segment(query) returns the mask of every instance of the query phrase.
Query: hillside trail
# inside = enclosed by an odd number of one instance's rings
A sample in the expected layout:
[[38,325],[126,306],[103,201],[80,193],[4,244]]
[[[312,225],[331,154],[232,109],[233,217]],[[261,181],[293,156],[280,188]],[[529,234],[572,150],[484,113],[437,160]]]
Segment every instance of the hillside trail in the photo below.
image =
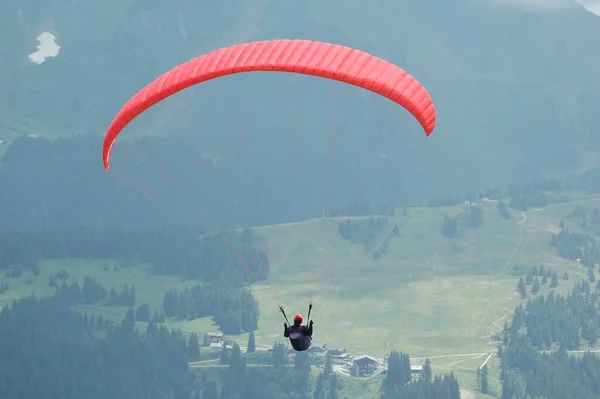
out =
[[[508,268],[512,265],[515,258],[521,248],[522,244],[528,225],[528,213],[543,211],[560,206],[564,206],[576,204],[596,201],[600,200],[600,196],[595,196],[589,198],[553,204],[524,211],[521,211],[521,219],[517,222],[521,227],[519,231],[519,237],[513,251],[505,264],[493,277],[494,280],[501,274],[505,273]],[[508,311],[499,319],[492,322],[491,332],[481,337],[485,340],[489,340],[488,345],[493,348],[494,344],[491,340],[492,335],[496,334],[503,329],[503,326],[499,325],[499,322],[509,319],[514,314],[514,310],[509,310],[505,308],[504,311]],[[496,310],[498,305],[498,301],[493,300],[493,306],[489,313],[496,314]],[[505,303],[514,298],[518,293],[514,292],[503,302]]]

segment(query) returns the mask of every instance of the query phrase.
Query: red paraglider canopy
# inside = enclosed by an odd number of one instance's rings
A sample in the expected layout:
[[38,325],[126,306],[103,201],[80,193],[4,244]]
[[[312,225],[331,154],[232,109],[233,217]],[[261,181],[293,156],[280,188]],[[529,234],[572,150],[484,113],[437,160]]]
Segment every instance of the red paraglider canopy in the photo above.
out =
[[385,97],[407,109],[420,123],[427,136],[434,130],[436,121],[436,111],[429,93],[415,78],[394,64],[356,49],[334,44],[304,40],[272,40],[234,45],[216,50],[188,61],[168,71],[134,95],[116,115],[106,133],[103,146],[103,161],[105,169],[109,171],[111,151],[121,130],[136,117],[165,98],[193,85],[227,75],[255,71],[266,71],[287,72],[311,75],[339,81],[366,89]]

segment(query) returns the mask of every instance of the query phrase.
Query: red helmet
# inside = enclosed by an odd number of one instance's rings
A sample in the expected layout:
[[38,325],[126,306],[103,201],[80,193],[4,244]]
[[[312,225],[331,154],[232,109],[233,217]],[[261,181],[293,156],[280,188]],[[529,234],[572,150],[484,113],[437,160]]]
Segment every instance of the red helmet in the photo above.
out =
[[301,323],[303,321],[303,317],[299,314],[296,314],[294,318],[294,322],[296,323],[297,322]]

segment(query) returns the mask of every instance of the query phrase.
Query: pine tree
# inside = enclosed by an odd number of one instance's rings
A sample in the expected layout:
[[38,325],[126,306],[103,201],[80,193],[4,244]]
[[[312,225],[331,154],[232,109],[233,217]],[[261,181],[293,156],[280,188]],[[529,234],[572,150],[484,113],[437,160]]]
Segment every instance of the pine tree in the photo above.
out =
[[145,304],[141,304],[143,305],[138,306],[135,313],[135,318],[137,321],[148,322],[150,319],[150,310],[149,305]]
[[456,237],[458,230],[458,224],[456,220],[446,215],[445,214],[441,228],[441,234],[451,239]]
[[115,289],[113,286],[110,291],[109,297],[108,301],[109,305],[113,306],[118,305],[119,300]]
[[588,278],[590,283],[594,283],[596,280],[594,269],[593,267],[589,267],[588,270]]
[[133,307],[129,307],[124,319],[126,321],[131,323],[135,323],[135,320],[134,311]]
[[553,272],[550,285],[550,288],[556,288],[558,285],[558,278],[556,272]]
[[245,362],[241,354],[241,349],[237,343],[234,343],[231,352],[230,360],[229,362],[230,366],[230,370],[237,375],[243,374],[243,370],[245,370]]
[[221,348],[219,362],[221,364],[229,364],[230,360],[230,356],[229,351],[226,346],[227,345],[223,345],[222,350]]
[[475,206],[470,208],[469,215],[469,223],[471,227],[475,228],[480,227],[484,222],[482,209],[477,206]]
[[130,293],[128,284],[124,284],[122,291],[118,298],[118,304],[124,306],[129,306],[129,299]]
[[128,296],[127,299],[128,300],[127,305],[132,306],[134,306],[136,303],[136,294],[135,287],[136,286],[132,285]]
[[534,281],[533,281],[531,289],[531,293],[534,295],[538,293],[540,289],[540,285],[538,277],[535,277]]
[[400,353],[394,350],[392,350],[388,358],[388,370],[384,378],[382,385],[382,391],[389,395],[393,395],[394,391],[398,388],[408,383],[411,379],[410,364],[410,360],[408,355],[404,353]]
[[325,377],[328,378],[332,373],[333,375],[333,363],[332,358],[330,354],[328,354],[326,358],[326,361],[324,366],[324,370],[323,372]]
[[276,343],[273,347],[273,352],[272,350],[273,358],[273,363],[275,367],[281,367],[285,365],[285,347],[284,345],[280,343]]
[[527,297],[527,292],[525,282],[523,278],[521,276],[518,281],[517,290],[520,294],[521,298],[523,299]]
[[506,220],[510,219],[510,215],[508,211],[508,209],[505,203],[501,201],[500,200],[497,204],[497,208],[499,216]]
[[527,272],[525,281],[527,285],[528,285],[532,284],[533,280],[533,274],[531,269]]
[[255,341],[255,336],[253,331],[251,331],[249,335],[247,346],[247,353],[251,353],[255,352],[256,348]]
[[339,385],[336,373],[332,373],[329,377],[329,388],[328,392],[327,399],[338,399],[338,393]]
[[313,393],[313,399],[326,399],[327,395],[326,384],[326,379],[325,381],[324,373],[320,373],[317,377],[315,384],[315,387]]
[[200,348],[197,334],[196,333],[192,333],[189,340],[187,348],[187,354],[189,359],[195,360],[199,357],[200,353]]
[[481,369],[480,390],[483,394],[487,394],[489,392],[488,371],[487,365],[484,365]]
[[430,359],[426,359],[423,368],[423,376],[422,374],[423,379],[427,381],[431,381],[432,376],[431,363]]
[[208,380],[204,386],[202,395],[202,399],[219,399],[219,395],[216,384],[214,380]]

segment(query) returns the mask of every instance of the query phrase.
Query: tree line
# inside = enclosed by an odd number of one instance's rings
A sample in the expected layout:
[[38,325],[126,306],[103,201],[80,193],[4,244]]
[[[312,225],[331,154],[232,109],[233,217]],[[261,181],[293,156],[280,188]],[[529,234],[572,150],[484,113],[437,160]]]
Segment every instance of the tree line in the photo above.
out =
[[235,335],[244,332],[251,332],[258,328],[259,309],[256,301],[250,291],[245,288],[211,284],[204,284],[186,288],[181,291],[174,289],[165,292],[163,300],[163,312],[168,317],[174,317],[191,320],[212,315],[214,320],[223,333]]
[[[100,317],[96,321],[70,309],[69,305],[57,297],[39,299],[32,296],[13,302],[11,307],[5,306],[0,313],[0,397],[32,397],[50,399],[67,397],[104,398],[119,398],[190,399],[194,390],[192,386],[193,376],[188,367],[184,351],[185,340],[180,332],[167,330],[164,326],[154,330],[150,329],[145,336],[138,335],[131,323],[99,323]],[[102,337],[98,337],[98,325],[102,328]]]
[[370,217],[372,218],[361,220],[354,220],[348,219],[338,225],[338,231],[341,236],[349,242],[353,244],[363,244],[368,251],[374,243],[380,236],[388,225],[388,219],[383,217],[377,218]]
[[70,304],[77,305],[77,304],[90,305],[97,304],[105,306],[124,306],[129,308],[126,318],[133,322],[134,321],[165,323],[165,314],[157,309],[151,310],[148,304],[142,304],[134,308],[136,304],[135,289],[133,285],[124,284],[122,289],[118,294],[115,287],[111,287],[109,296],[104,285],[88,276],[84,278],[84,284],[80,286],[78,280],[72,280],[70,284],[63,280],[59,286],[53,279],[51,275],[50,285],[56,287],[54,296]]
[[556,248],[558,255],[563,258],[580,262],[585,267],[594,269],[600,261],[600,247],[594,238],[588,234],[575,232],[565,229],[561,229],[559,233],[553,235],[551,239],[551,244]]
[[[68,302],[58,294],[52,297],[38,298],[32,296],[13,301],[12,305],[3,307],[0,316],[0,397],[33,397],[47,399],[70,397],[102,398],[199,399],[313,399],[337,399],[346,382],[334,374],[330,356],[322,372],[313,378],[309,356],[304,352],[296,353],[290,361],[284,345],[276,343],[270,354],[261,354],[270,358],[265,367],[253,367],[251,355],[258,356],[254,353],[243,354],[236,343],[230,348],[224,347],[219,355],[221,364],[228,366],[224,369],[214,369],[209,373],[203,369],[191,370],[187,362],[199,359],[201,351],[197,334],[193,333],[188,339],[178,330],[170,330],[152,321],[140,332],[131,316],[126,316],[121,322],[109,321],[101,316],[91,317],[72,310]],[[429,362],[426,363],[423,378],[419,380],[411,379],[409,355],[392,351],[389,358],[389,368],[381,388],[381,398],[459,399],[458,383],[453,375],[432,376]]]
[[241,232],[233,231],[212,231],[200,228],[183,227],[146,228],[133,230],[84,227],[72,228],[59,228],[36,231],[9,231],[0,233],[0,268],[18,268],[35,271],[39,269],[38,260],[43,259],[85,258],[92,259],[120,259],[130,263],[146,263],[151,265],[151,271],[157,274],[178,274],[187,279],[202,279],[208,281],[219,281],[237,285],[266,279],[269,271],[269,261],[265,251],[255,247],[252,229],[245,229]]
[[[212,135],[210,141],[220,148],[219,154],[209,154],[205,146],[172,136],[165,138],[147,138],[119,143],[119,155],[112,164],[110,174],[105,172],[96,157],[103,141],[95,135],[76,135],[53,140],[22,138],[15,140],[7,147],[0,172],[0,217],[2,230],[79,226],[133,228],[196,224],[200,221],[209,221],[219,227],[242,227],[282,223],[321,217],[324,196],[329,196],[328,216],[351,216],[388,213],[391,200],[397,201],[400,195],[408,202],[407,193],[395,185],[386,184],[385,173],[397,180],[390,167],[382,172],[379,164],[362,165],[359,173],[353,164],[356,160],[352,154],[340,150],[336,157],[335,190],[329,195],[333,181],[323,178],[322,170],[331,169],[331,154],[318,151],[293,151],[284,156],[263,146],[247,151],[232,153],[231,135],[219,132]],[[435,197],[438,185],[423,186],[420,196]],[[381,198],[372,195],[374,186],[389,192]],[[358,189],[362,194],[357,200]],[[204,138],[211,132],[203,132]]]
[[[221,227],[226,226],[244,227],[304,220],[321,216],[323,198],[330,189],[331,181],[322,178],[322,171],[330,168],[329,154],[299,152],[280,159],[273,159],[272,152],[249,160],[244,152],[226,157],[211,157],[188,141],[172,138],[148,138],[119,143],[119,156],[108,175],[95,160],[102,141],[94,135],[75,135],[54,140],[21,138],[10,144],[6,150],[0,175],[0,230],[20,230],[80,226],[132,228],[196,224],[200,221],[209,221]],[[521,211],[553,201],[548,192],[580,186],[561,184],[553,180],[539,179],[527,184],[502,190],[496,188],[460,196],[446,197],[435,184],[423,187],[416,192],[398,189],[403,185],[388,185],[385,176],[392,170],[384,171],[378,166],[370,172],[357,173],[351,165],[356,160],[350,154],[345,160],[347,167],[337,168],[336,175],[335,195],[331,195],[327,216],[387,215],[398,201],[407,206],[449,206],[483,198],[499,199],[508,198],[510,206]],[[226,151],[232,145],[221,132],[210,137]],[[377,187],[387,192],[376,197],[368,187]],[[397,180],[397,175],[393,174],[387,177]],[[356,197],[357,188],[361,193],[361,198]]]
[[484,223],[483,211],[478,205],[467,205],[467,208],[463,209],[459,215],[453,216],[444,215],[444,217],[440,229],[440,233],[446,237],[451,239],[455,238],[464,230],[477,228],[483,225]]
[[[530,286],[530,293],[533,295],[537,295],[542,287],[554,288],[558,287],[559,281],[557,273],[553,271],[549,266],[546,270],[542,264],[540,267],[534,266],[529,269],[525,275],[525,279],[520,275],[517,285],[517,291],[523,300],[528,297],[527,290],[527,286]],[[569,277],[566,271],[561,278],[568,281]]]
[[389,223],[388,218],[382,217],[375,218],[371,217],[369,219],[359,220],[354,220],[348,219],[338,225],[338,232],[344,239],[353,244],[362,244],[367,252],[372,250],[373,258],[377,259],[386,254],[388,248],[390,239],[400,235],[400,231],[398,226],[394,225],[393,229],[388,233],[384,235]]
[[512,322],[508,332],[510,336],[517,336],[518,331],[525,327],[530,344],[539,349],[550,349],[555,343],[567,350],[577,350],[582,344],[582,340],[587,342],[588,346],[593,346],[597,343],[600,326],[600,310],[599,291],[591,286],[587,281],[577,282],[572,292],[565,296],[553,292],[530,299],[525,306],[519,305],[515,310]]
[[[63,280],[59,286],[55,277],[51,276],[49,280],[49,285],[56,288],[56,294],[74,304],[95,304],[103,301],[103,305],[118,306],[134,306],[136,302],[135,286],[124,284],[122,289],[118,295],[114,285],[110,290],[110,297],[105,286],[101,283],[88,276],[84,278],[83,286],[77,280],[73,279],[70,284]],[[57,275],[63,274],[58,271]]]
[[422,377],[414,380],[411,376],[410,359],[408,354],[403,352],[391,351],[388,360],[388,369],[381,386],[381,399],[460,399],[460,389],[458,381],[452,372],[446,375],[432,375],[431,364],[427,359],[423,368]]
[[[505,325],[503,333],[503,343],[499,348],[498,355],[501,361],[502,399],[525,398],[539,398],[556,399],[568,397],[587,399],[597,398],[600,393],[600,388],[597,383],[600,379],[600,358],[589,352],[580,357],[567,354],[567,350],[578,350],[596,343],[600,326],[599,318],[600,304],[598,286],[594,287],[586,280],[577,283],[571,292],[565,296],[551,292],[546,295],[536,296],[528,300],[525,306],[520,305],[515,308],[513,320]],[[487,374],[484,381],[479,386],[487,388]]]
[[[225,333],[234,334],[256,330],[259,316],[258,306],[252,294],[244,287],[251,282],[266,279],[269,269],[268,259],[265,251],[255,247],[252,229],[245,229],[240,232],[232,231],[209,231],[184,227],[127,230],[86,228],[82,227],[53,229],[35,232],[0,232],[0,267],[4,267],[9,274],[28,269],[39,275],[38,259],[93,258],[116,258],[127,264],[147,263],[151,272],[159,274],[178,274],[185,279],[203,279],[204,285],[199,284],[178,294],[170,291],[166,294],[163,303],[164,314],[143,304],[132,312],[138,321],[164,320],[165,315],[188,319],[212,316]],[[114,286],[108,290],[100,283],[86,276],[81,287],[79,281],[65,282],[70,276],[66,270],[62,270],[49,278],[49,285],[56,287],[59,294],[74,304],[96,304],[135,307],[135,286],[124,285],[119,293]]]

